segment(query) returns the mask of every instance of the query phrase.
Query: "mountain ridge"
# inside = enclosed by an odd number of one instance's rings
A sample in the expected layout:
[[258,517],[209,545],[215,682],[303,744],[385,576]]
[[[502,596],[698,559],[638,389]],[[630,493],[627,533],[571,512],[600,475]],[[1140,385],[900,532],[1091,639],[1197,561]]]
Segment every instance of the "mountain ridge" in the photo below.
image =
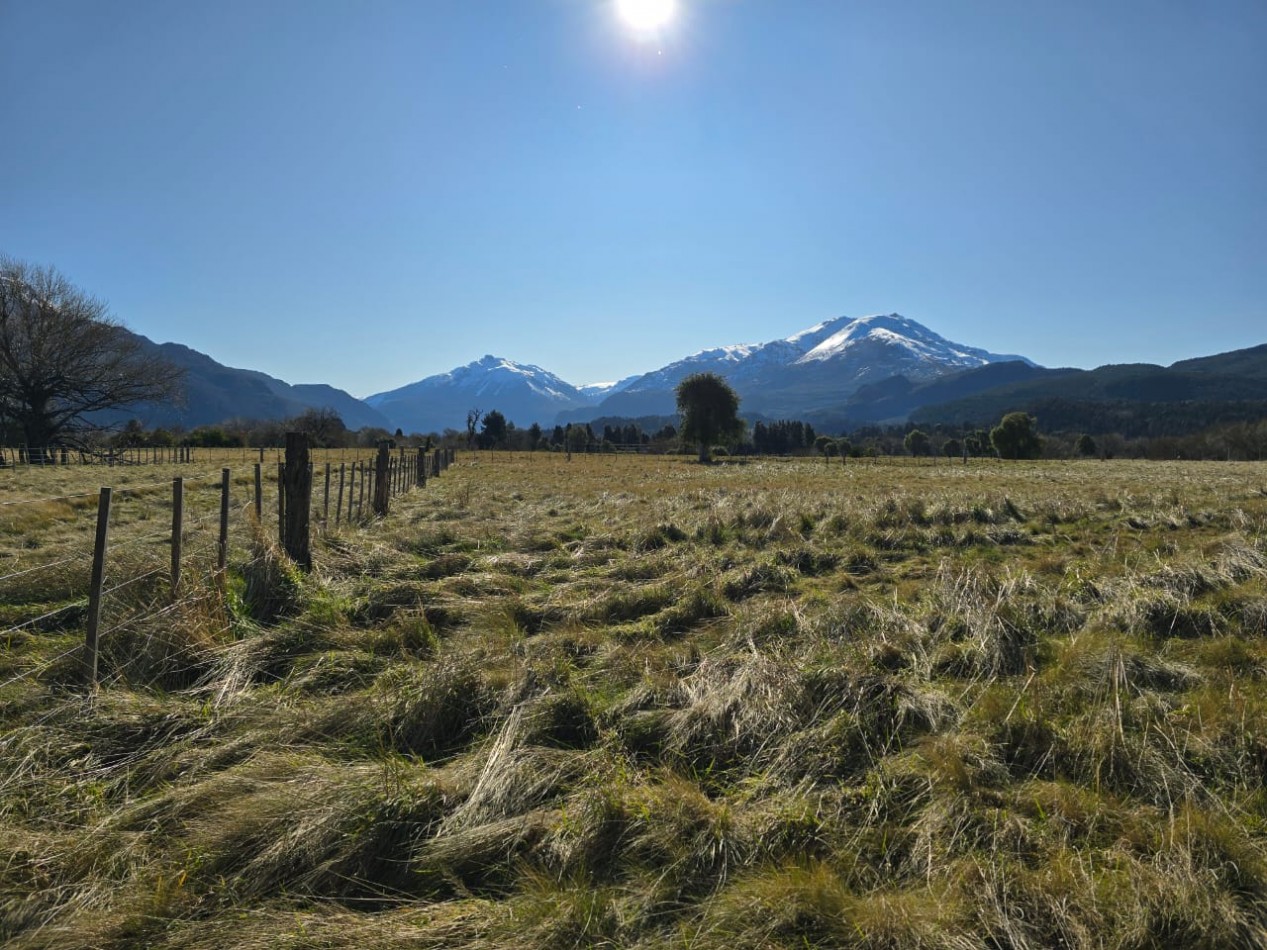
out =
[[[705,349],[651,371],[610,384],[573,385],[543,368],[489,355],[464,366],[368,397],[364,400],[407,432],[457,427],[470,408],[496,408],[515,424],[585,421],[581,416],[660,416],[676,413],[675,390],[680,380],[697,371],[722,374],[737,391],[747,411],[769,415],[796,414],[837,405],[866,382],[901,375],[924,381],[958,370],[1005,360],[1031,361],[950,341],[908,317],[893,313],[859,317],[839,316],[784,337],[760,343],[739,343]],[[479,404],[490,399],[502,400],[497,406]]]
[[241,418],[277,420],[314,408],[332,409],[353,429],[370,427],[426,433],[461,428],[470,409],[498,410],[516,425],[676,416],[675,385],[691,372],[719,372],[740,392],[743,415],[756,419],[799,418],[831,432],[869,424],[990,422],[1009,410],[1031,411],[1050,424],[1099,431],[1121,419],[1140,432],[1161,427],[1148,414],[1186,420],[1240,418],[1267,401],[1267,345],[1181,360],[1167,367],[1144,363],[1107,364],[1091,370],[1042,367],[1028,359],[953,342],[901,314],[836,317],[777,340],[710,347],[651,371],[612,382],[575,385],[543,368],[488,354],[468,364],[361,400],[326,383],[291,384],[260,371],[229,367],[181,343],[156,343],[138,334],[133,336],[186,371],[184,403],[143,405],[102,415],[108,422],[136,418],[148,426],[196,427]]

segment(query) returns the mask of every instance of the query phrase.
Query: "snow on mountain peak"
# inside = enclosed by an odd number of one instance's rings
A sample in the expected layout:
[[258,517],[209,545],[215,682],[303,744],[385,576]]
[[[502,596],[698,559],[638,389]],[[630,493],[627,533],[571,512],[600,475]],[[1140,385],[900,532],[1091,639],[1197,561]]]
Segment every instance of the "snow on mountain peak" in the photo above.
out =
[[824,339],[797,360],[801,364],[832,360],[865,343],[904,349],[910,356],[922,362],[937,363],[952,367],[974,367],[990,362],[995,358],[986,351],[953,343],[914,321],[896,314],[862,316],[850,321],[841,329]]

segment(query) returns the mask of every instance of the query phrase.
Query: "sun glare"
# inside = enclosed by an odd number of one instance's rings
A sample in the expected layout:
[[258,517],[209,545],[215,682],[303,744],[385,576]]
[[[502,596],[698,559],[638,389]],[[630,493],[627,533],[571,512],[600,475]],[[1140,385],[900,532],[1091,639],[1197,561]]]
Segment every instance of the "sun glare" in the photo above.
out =
[[615,0],[618,14],[628,27],[639,33],[650,33],[668,25],[676,14],[676,0]]

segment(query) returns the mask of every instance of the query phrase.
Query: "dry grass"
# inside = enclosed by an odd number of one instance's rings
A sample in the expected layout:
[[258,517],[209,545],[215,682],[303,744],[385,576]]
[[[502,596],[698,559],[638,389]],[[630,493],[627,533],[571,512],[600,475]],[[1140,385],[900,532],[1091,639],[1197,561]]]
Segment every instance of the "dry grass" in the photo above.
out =
[[[8,633],[0,673],[0,940],[13,947],[1108,947],[1267,946],[1267,502],[1264,466],[1206,463],[844,464],[769,459],[700,467],[679,458],[470,455],[376,526],[348,526],[318,541],[314,574],[301,576],[243,521],[225,588],[193,579],[180,607],[168,609],[163,583],[140,581],[117,594],[131,621],[103,641],[104,687],[85,693],[74,663],[81,613]],[[0,582],[1,623],[77,601],[83,564],[69,559],[91,529],[92,498],[0,507],[0,576],[40,568]],[[117,473],[135,480],[118,524],[121,541],[165,528],[163,468]],[[102,469],[2,474],[0,502],[92,491]],[[142,576],[167,550],[138,539],[117,576]]]

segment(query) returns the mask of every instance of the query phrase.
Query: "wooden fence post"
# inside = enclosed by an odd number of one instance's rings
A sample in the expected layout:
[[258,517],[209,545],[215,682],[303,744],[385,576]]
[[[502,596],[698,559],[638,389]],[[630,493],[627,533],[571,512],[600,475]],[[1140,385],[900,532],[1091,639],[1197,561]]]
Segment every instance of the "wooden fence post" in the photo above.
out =
[[96,532],[90,581],[86,639],[85,646],[85,669],[90,685],[96,686],[98,667],[98,640],[101,605],[112,493],[112,488],[102,487],[99,495]]
[[340,522],[342,511],[342,505],[344,492],[345,474],[345,463],[341,462],[339,469],[338,491],[336,505],[336,527]]
[[286,437],[286,460],[283,472],[285,511],[283,545],[288,556],[304,570],[310,570],[312,566],[309,531],[312,481],[312,470],[309,463],[308,434],[301,432],[287,432]]
[[181,576],[181,567],[183,536],[183,506],[184,490],[183,477],[175,477],[173,481],[171,550],[170,592],[173,603],[177,599]]
[[324,494],[323,511],[323,526],[328,526],[329,518],[329,507],[331,488],[331,463],[327,462],[325,466]]
[[366,485],[366,470],[364,461],[359,461],[355,464],[359,475],[359,487],[357,500],[356,515],[358,520],[362,519],[364,507],[364,500]]
[[260,462],[254,465],[254,502],[256,518],[258,523],[262,524],[262,470]]
[[286,508],[286,494],[284,489],[285,473],[285,463],[279,462],[277,466],[278,512],[278,543],[284,546],[285,542]]
[[379,517],[384,517],[389,513],[390,484],[388,480],[390,461],[388,442],[384,440],[379,442],[375,470],[374,494],[373,503],[374,514]]
[[223,468],[221,480],[220,517],[217,557],[217,571],[223,573],[227,566],[229,516],[230,494],[230,468]]

